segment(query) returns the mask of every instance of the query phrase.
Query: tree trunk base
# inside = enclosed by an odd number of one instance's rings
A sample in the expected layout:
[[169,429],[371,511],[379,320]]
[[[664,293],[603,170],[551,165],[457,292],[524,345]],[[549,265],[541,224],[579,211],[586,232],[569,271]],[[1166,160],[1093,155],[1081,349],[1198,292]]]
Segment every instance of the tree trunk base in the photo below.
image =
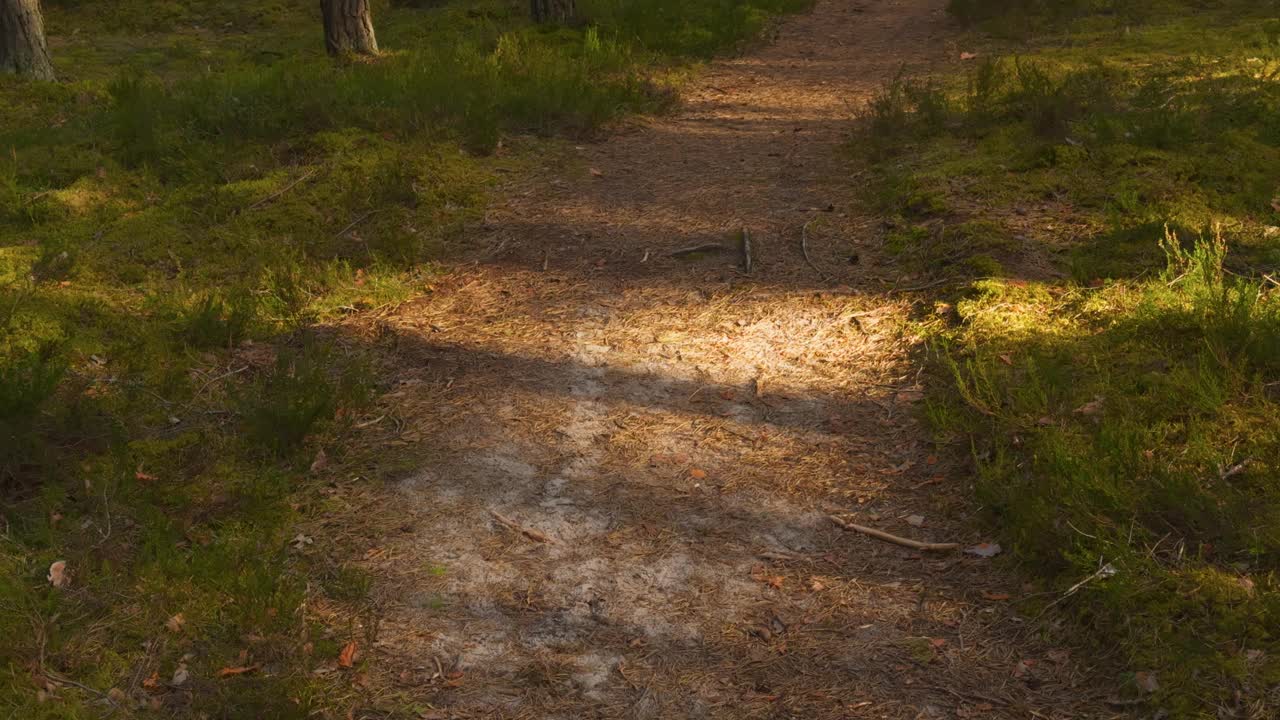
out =
[[566,23],[573,20],[576,13],[575,0],[531,0],[531,16],[534,22],[541,23]]
[[55,80],[55,75],[45,39],[42,14],[37,0],[0,0],[0,73],[11,73],[42,80]]
[[370,0],[321,0],[325,37],[326,50],[332,57],[346,54],[369,55],[377,55],[379,51],[375,35],[370,7]]

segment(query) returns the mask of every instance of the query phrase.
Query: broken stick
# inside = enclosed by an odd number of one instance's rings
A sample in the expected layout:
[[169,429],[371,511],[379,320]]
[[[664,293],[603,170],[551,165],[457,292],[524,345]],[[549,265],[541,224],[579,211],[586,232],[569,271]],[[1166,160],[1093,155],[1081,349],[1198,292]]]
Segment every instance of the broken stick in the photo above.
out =
[[808,228],[815,220],[811,220],[802,226],[801,244],[802,254],[805,261],[823,281],[828,279],[825,273],[817,267],[810,257],[807,244]]
[[491,515],[501,524],[510,529],[517,531],[530,539],[538,542],[547,543],[551,542],[550,538],[540,531],[530,528],[526,528],[513,520],[494,510],[490,510]]
[[883,531],[850,522],[832,514],[829,519],[835,524],[843,529],[860,533],[888,542],[902,546],[920,550],[935,551],[942,551],[958,549],[960,547],[959,543],[936,543],[924,542],[901,537]]
[[741,231],[741,251],[743,258],[743,269],[746,274],[751,274],[753,266],[752,247],[751,240],[748,229],[744,226]]
[[675,258],[702,253],[715,252],[721,252],[726,249],[722,243],[708,243],[691,247],[676,250],[669,253],[669,257]]

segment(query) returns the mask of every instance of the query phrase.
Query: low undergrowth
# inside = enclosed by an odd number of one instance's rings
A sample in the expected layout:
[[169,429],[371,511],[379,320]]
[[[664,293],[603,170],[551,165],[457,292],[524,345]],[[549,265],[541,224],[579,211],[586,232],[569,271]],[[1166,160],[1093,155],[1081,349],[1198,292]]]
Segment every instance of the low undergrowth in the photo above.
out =
[[31,84],[0,76],[0,638],[0,715],[28,718],[121,717],[143,712],[179,717],[340,717],[369,700],[326,674],[362,626],[328,628],[306,610],[317,599],[359,614],[368,584],[315,552],[296,530],[331,504],[323,480],[347,471],[372,481],[398,468],[350,443],[380,391],[376,347],[332,332],[336,320],[394,304],[422,291],[458,230],[481,216],[492,179],[626,114],[663,109],[690,60],[737,48],[763,32],[771,15],[804,7],[802,0],[584,0],[578,27],[532,27],[524,4],[502,0],[374,3],[375,23],[385,55],[369,62],[331,61],[322,52],[318,8],[251,0],[212,4],[46,1],[46,19],[60,84]]
[[1027,597],[1024,610],[1035,616],[1051,604],[1072,614],[1099,652],[1119,651],[1131,674],[1118,678],[1118,704],[1147,703],[1177,718],[1270,718],[1280,711],[1280,522],[1280,412],[1280,173],[1280,18],[1258,3],[1014,3],[1015,12],[996,14],[994,3],[956,1],[952,11],[1002,36],[1019,17],[1019,46],[973,35],[968,70],[928,81],[901,79],[885,88],[869,110],[860,147],[877,180],[868,200],[890,216],[884,249],[914,272],[936,272],[964,289],[942,297],[923,323],[941,360],[928,411],[941,441],[972,449],[978,495],[1015,558],[1043,582],[1046,594]]

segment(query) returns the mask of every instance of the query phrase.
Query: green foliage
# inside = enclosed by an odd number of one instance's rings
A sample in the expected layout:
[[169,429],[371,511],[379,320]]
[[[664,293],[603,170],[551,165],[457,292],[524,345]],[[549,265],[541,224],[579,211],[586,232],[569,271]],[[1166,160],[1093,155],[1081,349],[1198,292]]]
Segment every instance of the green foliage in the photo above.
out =
[[22,480],[25,474],[22,466],[32,461],[40,449],[41,411],[53,398],[66,371],[65,361],[51,344],[35,350],[19,350],[7,357],[0,359],[0,492],[4,492],[7,482]]
[[622,38],[633,39],[646,48],[669,54],[705,57],[737,48],[744,42],[760,35],[775,15],[802,11],[812,5],[812,0],[657,0],[583,0],[580,4],[582,13],[607,31],[618,33]]
[[360,364],[340,359],[334,348],[307,337],[298,349],[287,348],[278,355],[275,365],[247,387],[238,402],[250,439],[282,455],[296,448],[321,423],[331,418],[339,411],[346,416],[362,408],[369,402],[372,389],[367,370]]
[[[886,232],[885,243],[909,269],[976,279],[945,315],[960,321],[926,320],[944,363],[927,411],[940,439],[974,450],[978,492],[994,529],[1054,595],[1094,577],[1057,607],[1069,609],[1102,652],[1115,651],[1131,671],[1157,671],[1161,689],[1151,701],[1175,717],[1270,717],[1279,711],[1272,690],[1280,679],[1280,647],[1273,629],[1280,620],[1280,493],[1271,479],[1280,467],[1280,295],[1271,278],[1280,266],[1280,227],[1276,109],[1280,107],[1280,47],[1266,30],[1267,3],[1086,2],[954,0],[951,11],[985,30],[1026,40],[1014,56],[986,49],[965,74],[925,82],[897,79],[871,109],[860,144],[879,180],[869,192],[879,207],[913,221]],[[938,211],[913,214],[923,197]],[[1094,576],[1107,563],[1117,572]]]
[[1118,575],[1093,584],[1073,605],[1100,633],[1100,640],[1121,643],[1135,668],[1158,668],[1165,688],[1162,700],[1188,718],[1203,710],[1195,693],[1223,700],[1239,689],[1244,703],[1271,703],[1261,689],[1280,675],[1280,640],[1268,630],[1279,620],[1280,492],[1269,480],[1280,467],[1280,436],[1274,387],[1280,379],[1280,293],[1260,282],[1233,277],[1224,270],[1225,249],[1220,241],[1200,241],[1188,250],[1171,236],[1165,244],[1170,263],[1162,278],[1139,284],[1118,284],[1098,292],[1052,291],[1037,297],[1000,283],[990,283],[959,307],[967,325],[951,338],[951,367],[968,415],[950,425],[971,435],[979,460],[979,492],[1017,552],[1065,588],[1110,562]]
[[182,177],[216,172],[221,146],[249,141],[278,142],[285,138],[339,128],[359,128],[374,131],[457,133],[470,147],[490,152],[503,132],[586,131],[623,112],[651,109],[657,105],[647,85],[634,76],[630,50],[589,33],[581,45],[542,41],[540,34],[512,32],[501,35],[492,50],[464,39],[393,56],[374,64],[337,65],[318,58],[289,59],[272,65],[209,73],[173,84],[129,70],[109,86],[112,102],[109,120],[122,162],[155,166],[166,175]]
[[201,349],[235,347],[245,337],[256,314],[256,307],[251,297],[244,293],[232,295],[229,299],[218,293],[207,293],[195,299],[188,306],[181,309],[175,323],[175,330],[178,337],[190,347]]

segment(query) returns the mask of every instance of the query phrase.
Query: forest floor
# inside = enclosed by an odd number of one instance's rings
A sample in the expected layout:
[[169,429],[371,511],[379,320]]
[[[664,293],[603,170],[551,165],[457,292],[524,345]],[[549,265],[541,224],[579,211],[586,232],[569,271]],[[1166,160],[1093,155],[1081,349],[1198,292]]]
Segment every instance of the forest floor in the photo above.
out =
[[[714,62],[684,93],[681,107],[669,116],[631,122],[598,141],[574,146],[496,192],[497,203],[469,233],[467,260],[450,266],[425,297],[339,324],[341,331],[391,349],[380,421],[360,429],[361,442],[390,454],[410,446],[428,462],[387,487],[340,483],[346,509],[303,528],[308,538],[338,539],[370,579],[371,615],[350,625],[351,652],[330,670],[359,669],[352,705],[412,707],[423,717],[1110,718],[1121,710],[1105,702],[1114,684],[1084,651],[1044,639],[1045,617],[1031,622],[1008,607],[1021,582],[997,561],[966,551],[990,539],[977,534],[968,468],[935,447],[919,411],[925,389],[910,299],[921,278],[901,275],[873,241],[880,224],[856,198],[844,150],[853,118],[904,66],[914,75],[959,62],[959,49],[940,0],[825,1],[782,24],[773,42],[743,57]],[[831,515],[917,539],[961,544],[957,550],[924,553],[844,530]],[[350,608],[319,600],[306,611],[333,624]]]

